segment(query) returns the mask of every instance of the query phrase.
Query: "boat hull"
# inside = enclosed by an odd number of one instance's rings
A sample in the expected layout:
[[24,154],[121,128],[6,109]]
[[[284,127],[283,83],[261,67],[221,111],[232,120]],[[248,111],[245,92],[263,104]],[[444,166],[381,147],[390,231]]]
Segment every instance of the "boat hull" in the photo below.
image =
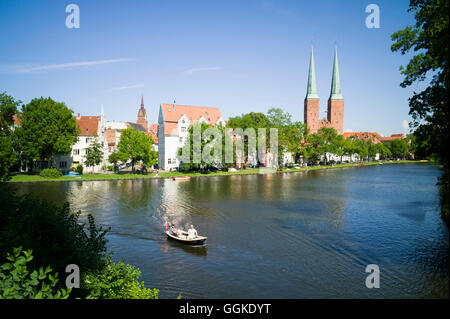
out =
[[203,245],[206,243],[207,237],[201,236],[199,236],[193,239],[187,239],[187,236],[179,237],[172,234],[168,231],[167,231],[165,232],[168,238],[169,239],[177,242],[182,243],[189,245]]

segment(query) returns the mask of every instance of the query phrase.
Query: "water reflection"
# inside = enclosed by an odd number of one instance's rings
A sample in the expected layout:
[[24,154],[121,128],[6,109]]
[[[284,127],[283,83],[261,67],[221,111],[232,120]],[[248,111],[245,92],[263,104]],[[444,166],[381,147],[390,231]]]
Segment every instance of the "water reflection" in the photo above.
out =
[[[439,217],[439,195],[435,182],[441,171],[434,166],[402,165],[383,165],[383,167],[371,167],[275,174],[245,175],[193,178],[189,181],[179,182],[168,179],[51,183],[31,183],[15,184],[22,193],[32,192],[40,197],[59,203],[68,200],[74,209],[93,214],[99,224],[112,227],[109,238],[109,249],[114,251],[116,258],[138,266],[148,287],[156,287],[161,290],[161,297],[177,297],[180,292],[184,298],[308,298],[416,298],[433,297],[448,298],[448,230]],[[208,247],[192,247],[167,240],[162,228],[158,209],[172,218],[179,218],[182,224],[194,224],[201,235],[208,236]],[[370,290],[365,287],[365,266],[372,263],[378,264],[383,274],[382,289]]]

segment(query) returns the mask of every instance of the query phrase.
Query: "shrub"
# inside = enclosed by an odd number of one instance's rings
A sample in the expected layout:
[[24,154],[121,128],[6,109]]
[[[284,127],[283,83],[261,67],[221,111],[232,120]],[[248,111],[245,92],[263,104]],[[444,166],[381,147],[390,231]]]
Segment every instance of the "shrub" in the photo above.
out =
[[58,170],[55,168],[45,168],[47,169],[43,169],[40,173],[41,178],[42,177],[53,178],[57,178],[62,176],[62,173]]
[[83,174],[83,166],[84,165],[80,164],[76,167],[76,172],[81,175]]
[[111,262],[111,255],[107,258],[105,267],[100,271],[88,273],[83,279],[84,285],[90,292],[89,298],[95,299],[99,298],[104,299],[158,299],[159,290],[147,288],[144,287],[144,282],[139,282],[138,280],[141,274],[141,271],[133,266],[126,264],[122,262],[114,263]]
[[35,270],[30,273],[27,269],[27,264],[33,259],[32,250],[22,251],[20,247],[13,249],[13,254],[8,253],[6,257],[8,261],[0,266],[0,299],[21,299],[25,298],[36,299],[67,299],[71,291],[71,288],[58,290],[56,286],[58,282],[58,274],[51,274],[52,269],[49,267],[44,268],[40,266],[39,271]]
[[68,203],[58,206],[46,201],[42,201],[27,195],[18,197],[9,189],[0,185],[0,231],[0,261],[5,258],[8,252],[14,247],[22,247],[33,250],[34,258],[29,265],[35,269],[42,265],[49,265],[57,272],[61,274],[65,272],[65,267],[69,264],[76,264],[85,271],[101,269],[104,264],[106,252],[106,243],[105,234],[110,229],[104,230],[96,227],[93,215],[88,215],[88,228],[85,232],[85,225],[78,222],[81,211],[75,212],[71,211]]

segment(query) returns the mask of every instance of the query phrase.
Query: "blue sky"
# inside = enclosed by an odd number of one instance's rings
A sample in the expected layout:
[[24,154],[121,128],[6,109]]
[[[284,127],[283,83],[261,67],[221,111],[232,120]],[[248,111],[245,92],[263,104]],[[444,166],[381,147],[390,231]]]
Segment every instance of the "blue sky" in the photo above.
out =
[[[407,12],[409,0],[385,1],[372,0],[314,1],[225,0],[207,1],[194,0],[166,1],[133,0],[125,1],[61,1],[10,1],[0,1],[0,89],[28,104],[33,97],[47,96],[66,103],[74,112],[89,115],[99,114],[103,103],[106,120],[135,121],[142,94],[150,122],[156,123],[160,103],[172,103],[175,99],[178,104],[220,107],[223,117],[227,118],[251,111],[265,112],[272,107],[279,107],[292,114],[294,120],[303,120],[303,103],[306,92],[310,47],[314,45],[317,84],[321,108],[325,110],[330,91],[334,46],[338,48],[342,93],[345,99],[344,130],[363,131],[375,131],[385,135],[404,132],[403,121],[410,120],[407,100],[418,87],[403,89],[398,84],[403,80],[398,67],[406,64],[410,57],[390,52],[392,33],[414,22],[413,15]],[[365,27],[366,6],[371,3],[379,5],[381,29],[369,29]],[[80,7],[80,29],[68,29],[65,24],[67,14],[64,9],[72,2]]]

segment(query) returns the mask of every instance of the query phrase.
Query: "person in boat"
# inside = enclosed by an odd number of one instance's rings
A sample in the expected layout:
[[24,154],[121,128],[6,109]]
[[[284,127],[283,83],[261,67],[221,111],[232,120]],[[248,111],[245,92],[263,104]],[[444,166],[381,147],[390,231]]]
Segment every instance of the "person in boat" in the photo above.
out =
[[191,225],[188,231],[188,239],[193,239],[197,237],[198,236],[198,232],[196,230],[193,225]]
[[178,231],[175,227],[173,223],[170,228],[171,233],[175,236],[178,236]]

